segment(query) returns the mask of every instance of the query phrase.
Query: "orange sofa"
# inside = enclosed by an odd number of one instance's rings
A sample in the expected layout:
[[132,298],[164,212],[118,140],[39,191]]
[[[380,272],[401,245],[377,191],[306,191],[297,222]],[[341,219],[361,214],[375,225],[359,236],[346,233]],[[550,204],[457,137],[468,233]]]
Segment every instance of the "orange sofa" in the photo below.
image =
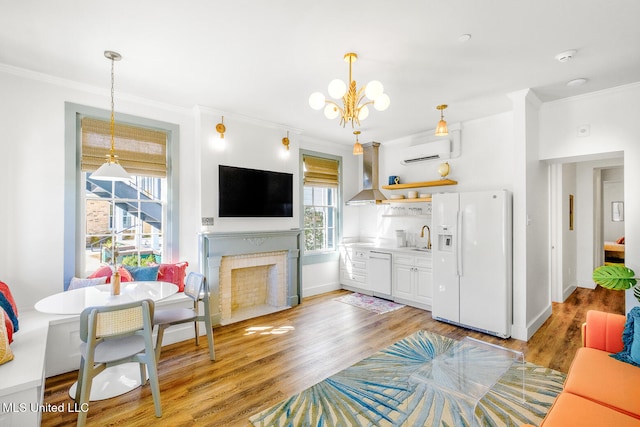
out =
[[563,390],[544,419],[540,427],[565,427],[569,426],[592,427],[616,426],[614,427],[640,426],[640,368],[613,358],[608,354],[620,352],[623,348],[622,335],[625,324],[625,316],[597,311],[588,311],[586,321],[582,327],[583,348],[578,349],[565,382]]

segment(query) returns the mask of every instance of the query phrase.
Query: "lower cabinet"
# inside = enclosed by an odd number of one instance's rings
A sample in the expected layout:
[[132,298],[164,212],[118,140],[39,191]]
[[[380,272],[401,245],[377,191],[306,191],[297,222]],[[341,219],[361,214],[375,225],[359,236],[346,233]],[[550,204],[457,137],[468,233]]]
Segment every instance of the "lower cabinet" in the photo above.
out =
[[432,305],[432,280],[431,259],[430,255],[408,255],[395,253],[393,257],[393,281],[392,288],[394,301],[431,311]]
[[340,257],[340,281],[342,288],[353,291],[371,295],[372,292],[367,279],[367,269],[369,254],[368,250],[355,247],[342,247]]

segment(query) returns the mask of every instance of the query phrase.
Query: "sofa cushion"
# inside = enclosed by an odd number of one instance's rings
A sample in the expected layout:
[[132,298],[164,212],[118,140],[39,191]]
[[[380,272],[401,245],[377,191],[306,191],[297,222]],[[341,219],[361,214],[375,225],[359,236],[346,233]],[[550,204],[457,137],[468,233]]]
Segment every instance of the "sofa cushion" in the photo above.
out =
[[[8,338],[8,343],[10,344],[13,340],[13,324],[9,318],[6,312],[0,306],[0,310],[1,310],[3,314],[5,330]],[[0,325],[1,329],[2,325]]]
[[86,279],[74,277],[71,280],[69,286],[67,290],[70,290],[99,285],[102,285],[106,283],[107,277],[103,276],[104,277],[90,278],[86,278]]
[[[89,276],[87,277],[90,278],[107,277],[106,283],[110,283],[111,277],[113,272],[111,266],[106,265],[101,267]],[[121,282],[128,282],[133,281],[133,278],[129,272],[122,266],[117,269],[120,274],[121,278]]]
[[551,409],[539,427],[565,427],[569,426],[592,427],[614,426],[619,427],[625,427],[638,426],[639,420],[607,407],[606,407],[584,398],[567,392],[563,392],[558,396]]
[[583,346],[601,350],[611,353],[619,352],[623,349],[622,334],[626,320],[626,316],[622,315],[594,310],[588,310],[586,318],[586,322],[583,326]]
[[13,360],[14,356],[12,351],[9,345],[10,343],[8,332],[5,326],[5,311],[0,307],[0,365]]
[[172,283],[178,285],[178,292],[183,292],[185,283],[186,269],[189,265],[187,261],[171,264],[160,264],[158,274],[158,280],[160,281]]
[[622,351],[611,355],[613,357],[618,360],[640,367],[640,307],[635,306],[628,314],[624,330],[622,335],[623,347]]
[[158,278],[158,274],[159,266],[154,266],[140,267],[126,266],[125,267],[132,277],[134,281],[156,281]]
[[640,368],[634,366],[609,357],[610,353],[590,348],[579,348],[570,368],[564,387],[564,391],[578,395],[595,402],[618,410],[634,417],[640,418],[640,389]]
[[0,307],[4,309],[7,316],[13,325],[13,332],[17,332],[19,330],[18,311],[17,306],[9,288],[7,284],[0,281]]

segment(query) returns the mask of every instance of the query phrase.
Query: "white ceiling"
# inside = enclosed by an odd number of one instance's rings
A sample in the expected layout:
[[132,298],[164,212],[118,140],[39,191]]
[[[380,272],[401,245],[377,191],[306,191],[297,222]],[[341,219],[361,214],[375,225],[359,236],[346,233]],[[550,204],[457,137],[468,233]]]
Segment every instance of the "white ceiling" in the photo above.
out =
[[[387,112],[372,111],[362,124],[360,141],[385,141],[435,128],[440,113],[434,107],[446,102],[445,118],[451,123],[482,117],[511,109],[507,93],[531,87],[542,101],[547,101],[640,81],[640,0],[283,0],[135,0],[90,1],[86,0],[0,0],[0,63],[108,89],[110,82],[110,65],[102,51],[115,50],[124,57],[116,66],[116,111],[119,93],[186,107],[202,105],[228,114],[246,116],[301,130],[305,136],[349,144],[353,142],[352,128],[342,128],[308,106],[307,97],[316,90],[327,94],[327,83],[337,77],[348,80],[348,65],[342,60],[345,52],[355,52],[360,56],[352,69],[359,87],[374,79],[381,80],[392,102]],[[561,63],[553,57],[568,48],[578,50],[572,61]],[[566,87],[567,80],[586,77],[589,83],[578,88]],[[466,44],[459,41],[461,34],[473,36]]]

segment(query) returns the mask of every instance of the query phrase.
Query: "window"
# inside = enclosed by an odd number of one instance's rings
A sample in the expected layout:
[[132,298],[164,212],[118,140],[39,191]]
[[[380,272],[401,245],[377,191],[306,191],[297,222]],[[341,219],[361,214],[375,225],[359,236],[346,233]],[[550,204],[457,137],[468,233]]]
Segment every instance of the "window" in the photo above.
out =
[[304,247],[305,255],[335,252],[339,236],[339,191],[340,187],[339,176],[339,161],[336,159],[303,154],[303,217]]
[[104,153],[108,152],[111,142],[110,122],[84,116],[81,120],[82,149],[81,164],[85,204],[84,215],[86,248],[83,265],[84,275],[88,275],[105,263],[134,266],[148,265],[162,262],[163,221],[166,205],[166,151],[167,133],[163,131],[115,123],[115,144],[120,163],[133,177],[129,182],[92,180],[90,176],[104,161]]
[[304,228],[305,252],[335,250],[336,208],[335,188],[304,186]]
[[115,148],[121,164],[133,177],[129,182],[96,181],[90,179],[91,172],[102,164],[110,147],[109,111],[74,104],[65,103],[65,180],[69,185],[65,186],[64,265],[64,277],[65,289],[72,277],[85,277],[102,264],[109,264],[115,259],[117,263],[128,265],[144,265],[151,262],[176,262],[178,258],[178,197],[171,189],[177,188],[179,126],[173,124],[121,114],[117,115]]

